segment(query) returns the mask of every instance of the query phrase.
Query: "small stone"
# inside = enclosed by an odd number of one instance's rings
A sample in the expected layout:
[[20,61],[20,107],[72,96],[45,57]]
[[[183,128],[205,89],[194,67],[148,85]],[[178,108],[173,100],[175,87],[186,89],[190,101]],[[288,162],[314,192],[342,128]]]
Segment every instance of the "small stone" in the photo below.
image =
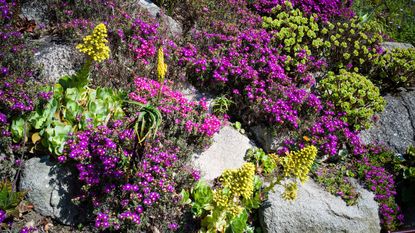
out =
[[285,140],[290,139],[290,133],[289,131],[285,131],[283,130],[277,133],[270,127],[266,128],[268,127],[261,125],[251,127],[251,130],[256,140],[261,146],[264,150],[265,152],[269,153],[277,151],[281,145]]
[[152,17],[154,18],[158,18],[160,17],[167,25],[171,34],[175,36],[181,36],[183,32],[182,27],[179,23],[169,16],[165,15],[161,15],[161,9],[156,5],[149,0],[138,0],[138,5],[147,10]]

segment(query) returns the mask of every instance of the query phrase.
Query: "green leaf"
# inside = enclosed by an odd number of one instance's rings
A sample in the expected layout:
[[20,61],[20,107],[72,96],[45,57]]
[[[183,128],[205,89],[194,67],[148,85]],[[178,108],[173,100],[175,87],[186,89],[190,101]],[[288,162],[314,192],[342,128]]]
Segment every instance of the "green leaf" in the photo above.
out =
[[246,228],[248,227],[247,223],[248,217],[248,213],[244,210],[240,215],[232,220],[229,226],[226,230],[225,232],[228,233],[244,233]]
[[23,139],[24,136],[25,122],[23,118],[19,118],[14,120],[13,119],[11,126],[11,131],[14,143],[15,142],[17,142]]

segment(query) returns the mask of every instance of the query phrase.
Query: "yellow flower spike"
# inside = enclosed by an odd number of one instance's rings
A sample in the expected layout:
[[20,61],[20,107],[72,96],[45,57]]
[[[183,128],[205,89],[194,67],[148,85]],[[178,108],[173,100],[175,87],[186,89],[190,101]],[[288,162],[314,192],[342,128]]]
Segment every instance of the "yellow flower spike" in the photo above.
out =
[[308,178],[308,174],[317,154],[317,148],[313,146],[308,146],[299,151],[290,153],[285,157],[280,160],[281,165],[284,167],[284,177],[291,177],[298,178],[303,184]]
[[107,37],[107,31],[106,26],[102,23],[96,26],[93,31],[91,35],[87,35],[87,36],[83,38],[83,43],[77,45],[76,47],[80,52],[84,53],[94,60],[94,61],[101,62],[109,58],[109,54],[110,50],[108,46],[105,44],[108,42]]
[[163,49],[161,46],[158,50],[157,68],[157,74],[158,80],[162,85],[164,82],[165,77],[167,70],[167,64],[165,64],[164,59],[164,54]]
[[248,199],[252,196],[254,187],[253,186],[255,171],[255,165],[251,163],[245,163],[241,168],[233,170],[225,170],[222,174],[222,179],[219,179],[224,187],[230,189],[232,195],[237,196],[241,196]]

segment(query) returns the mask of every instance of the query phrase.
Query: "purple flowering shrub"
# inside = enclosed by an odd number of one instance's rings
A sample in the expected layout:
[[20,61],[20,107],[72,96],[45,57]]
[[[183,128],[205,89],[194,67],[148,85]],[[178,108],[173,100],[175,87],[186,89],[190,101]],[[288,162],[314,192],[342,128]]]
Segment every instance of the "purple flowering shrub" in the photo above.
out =
[[[252,13],[246,13],[241,19],[251,24],[239,24],[212,21],[211,27],[203,28],[192,35],[192,39],[181,50],[179,63],[187,68],[189,80],[203,90],[227,96],[234,103],[230,110],[232,116],[247,125],[254,125],[261,124],[273,127],[274,131],[283,130],[291,130],[295,135],[291,140],[287,140],[281,152],[300,149],[310,143],[317,146],[321,154],[335,155],[346,142],[357,155],[363,150],[356,132],[350,129],[349,125],[341,119],[343,113],[334,112],[330,104],[325,102],[320,99],[314,88],[316,80],[308,71],[317,67],[321,60],[313,58],[302,51],[297,51],[294,56],[298,56],[298,69],[288,70],[286,66],[295,64],[286,60],[295,53],[286,52],[283,45],[277,46],[274,39],[275,31],[262,29],[262,25]],[[222,29],[217,28],[219,24]]]
[[318,116],[312,121],[301,127],[302,130],[297,131],[295,136],[291,139],[287,140],[283,143],[284,145],[279,152],[281,154],[291,150],[297,150],[302,148],[309,144],[316,145],[323,154],[333,156],[337,155],[340,149],[342,149],[344,144],[349,146],[354,155],[359,155],[367,151],[365,147],[358,136],[358,132],[351,129],[348,123],[340,118],[345,114],[336,114],[332,109],[330,103],[325,103],[326,109],[322,110]]
[[16,1],[12,0],[10,1],[4,0],[0,0],[0,24],[2,24],[7,21],[8,21],[12,18],[13,14],[13,9],[16,5]]
[[403,216],[400,212],[400,208],[397,204],[395,198],[396,194],[396,190],[394,176],[385,169],[384,167],[375,165],[371,160],[370,156],[376,156],[372,151],[367,156],[363,156],[360,160],[356,161],[355,165],[358,176],[365,184],[369,190],[375,193],[375,199],[379,204],[379,213],[382,227],[388,230],[394,230],[403,223]]
[[[325,21],[342,18],[350,18],[355,14],[351,8],[353,3],[353,0],[297,0],[289,0],[290,3],[296,8],[300,9],[308,15],[316,14],[317,17],[322,20]],[[252,6],[259,12],[265,14],[271,13],[273,8],[279,5],[284,4],[286,0],[260,0],[256,1],[252,1]]]
[[271,35],[263,29],[250,28],[237,31],[235,35],[204,32],[195,34],[194,40],[201,40],[196,44],[188,43],[182,50],[182,56],[179,63],[188,66],[191,81],[200,88],[220,94],[227,94],[239,109],[233,109],[234,114],[242,116],[245,122],[249,122],[255,119],[261,119],[266,122],[297,127],[300,120],[300,115],[312,113],[321,108],[319,99],[306,89],[313,81],[312,76],[304,80],[303,88],[299,87],[285,73],[282,65],[284,58],[279,55],[277,50],[271,46]]
[[[76,133],[67,141],[63,155],[58,158],[61,163],[73,164],[79,175],[82,186],[79,201],[85,201],[93,206],[95,216],[95,226],[100,229],[144,229],[148,224],[155,226],[163,232],[169,229],[178,227],[178,220],[183,211],[180,201],[179,191],[185,187],[189,188],[200,175],[185,165],[193,148],[201,148],[207,144],[210,137],[220,129],[221,121],[214,116],[207,113],[207,106],[205,102],[192,102],[188,100],[179,92],[173,91],[165,85],[161,86],[158,82],[143,78],[136,78],[136,90],[129,95],[131,100],[144,104],[153,104],[161,111],[163,118],[162,125],[154,138],[148,138],[142,144],[138,143],[136,132],[131,125],[135,118],[129,117],[111,123],[106,126],[100,126]],[[130,108],[131,114],[134,114],[134,108]],[[160,97],[158,92],[162,88]]]
[[190,101],[179,92],[171,90],[167,85],[161,85],[156,81],[149,79],[139,77],[135,79],[136,90],[129,94],[130,99],[143,104],[151,104],[157,107],[162,112],[165,129],[166,135],[173,138],[178,137],[186,138],[186,144],[191,145],[193,144],[206,146],[207,142],[206,139],[221,129],[221,121],[214,115],[207,113],[208,107],[204,99],[203,99],[198,102]]
[[0,164],[4,167],[11,168],[0,172],[5,178],[13,179],[14,168],[17,166],[13,153],[16,154],[22,152],[25,148],[20,145],[14,144],[11,138],[11,134],[9,126],[12,120],[33,110],[36,99],[37,85],[32,78],[37,69],[33,64],[33,56],[34,52],[32,46],[27,44],[27,34],[20,32],[13,14],[16,11],[17,1],[0,1],[0,97],[0,150],[6,152],[6,156],[0,158]]

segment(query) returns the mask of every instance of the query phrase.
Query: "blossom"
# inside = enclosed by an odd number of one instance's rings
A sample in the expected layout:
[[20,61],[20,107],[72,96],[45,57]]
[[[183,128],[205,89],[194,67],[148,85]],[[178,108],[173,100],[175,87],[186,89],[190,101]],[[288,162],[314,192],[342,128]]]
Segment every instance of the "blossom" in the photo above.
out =
[[157,74],[158,80],[162,85],[164,82],[165,77],[167,70],[167,64],[165,64],[164,59],[164,54],[163,49],[161,46],[158,50],[157,68]]
[[2,223],[7,217],[6,212],[5,211],[0,209],[0,223]]
[[109,41],[107,39],[107,31],[106,26],[102,23],[97,25],[94,29],[92,34],[87,36],[83,38],[83,42],[82,44],[78,44],[76,47],[79,51],[86,54],[95,61],[100,62],[101,62],[109,58],[109,54],[110,50],[108,46],[105,44]]

